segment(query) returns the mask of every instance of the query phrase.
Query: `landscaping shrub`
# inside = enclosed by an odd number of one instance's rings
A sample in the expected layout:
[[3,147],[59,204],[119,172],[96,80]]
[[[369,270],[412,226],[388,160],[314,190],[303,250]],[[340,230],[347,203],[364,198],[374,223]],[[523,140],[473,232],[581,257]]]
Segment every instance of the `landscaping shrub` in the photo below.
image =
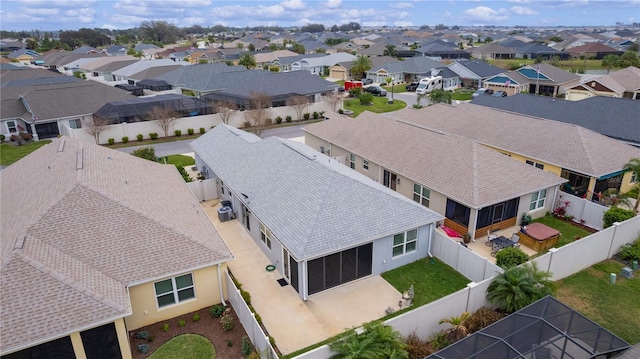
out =
[[186,320],[182,319],[181,319],[178,324],[179,324],[180,327],[184,327],[186,324]]
[[200,134],[205,134],[206,131],[204,127],[200,127],[199,130]]
[[110,138],[109,137],[108,142],[109,145],[113,145],[115,143],[115,139],[114,138]]
[[429,355],[433,353],[434,351],[426,339],[422,339],[414,332],[405,338],[406,349],[409,355],[409,358],[424,358]]
[[276,119],[275,118],[277,124],[280,124],[282,121],[283,120],[281,116],[277,116]]
[[355,97],[359,96],[362,91],[361,88],[357,87],[356,87],[349,89],[349,97]]
[[273,120],[270,118],[266,118],[264,122],[265,127],[266,126],[269,126],[273,124]]
[[476,332],[503,318],[504,318],[504,314],[492,309],[488,307],[481,307],[465,320],[464,324],[467,329],[469,334]]
[[447,334],[444,330],[442,330],[435,333],[430,337],[429,342],[431,346],[432,347],[437,350],[443,349],[451,344],[452,344],[449,340]]
[[250,293],[244,290],[240,289],[241,295],[243,299],[247,304],[248,306],[251,302],[251,297]]
[[225,310],[225,307],[222,305],[218,304],[211,307],[210,312],[211,316],[217,318],[221,317]]
[[195,132],[193,128],[189,128],[188,130],[188,134],[190,135],[194,135]]
[[317,111],[314,111],[312,115],[313,119],[318,119],[320,115],[319,114]]
[[175,135],[176,136],[178,137],[182,135],[182,131],[180,130],[176,130],[174,131]]
[[185,182],[193,182],[193,179],[188,173],[182,166],[176,165],[177,170],[178,170],[182,177]]
[[134,156],[152,161],[157,161],[157,157],[156,156],[154,147],[145,147],[134,150],[131,154]]
[[220,322],[224,331],[229,331],[233,329],[234,327],[234,322],[233,324],[234,319],[232,315],[230,314],[226,314],[220,318]]
[[129,139],[128,136],[124,136],[123,138],[122,136],[122,143],[128,143]]
[[149,352],[149,345],[147,344],[141,344],[137,345],[137,348],[140,353],[145,354]]
[[151,140],[156,140],[158,137],[158,133],[149,133],[149,136]]
[[364,105],[371,104],[373,101],[373,94],[369,93],[363,93],[358,96],[358,97],[360,105]]
[[538,270],[536,263],[534,262],[507,269],[502,273],[494,277],[487,290],[487,298],[491,303],[496,304],[503,312],[512,313],[523,308],[547,295],[553,295],[555,290],[555,284],[550,280],[551,276],[550,272]]
[[10,141],[14,142],[18,140],[19,140],[19,136],[15,135],[17,134],[12,134],[10,137]]
[[201,317],[199,313],[195,313],[192,317],[192,321],[195,322],[196,322],[200,321]]
[[500,266],[501,268],[506,269],[517,266],[518,265],[524,263],[528,260],[528,255],[519,248],[511,247],[507,247],[497,252],[496,257],[496,265]]
[[140,331],[136,333],[136,337],[139,339],[148,339],[150,335],[148,331]]
[[289,115],[287,115],[285,119],[286,122],[289,123],[292,121],[292,117]]
[[253,350],[253,346],[251,342],[247,336],[246,335],[242,337],[242,342],[241,347],[242,353],[244,356],[248,356]]
[[170,327],[168,323],[164,323],[162,326],[162,331],[166,332],[168,331]]
[[5,140],[6,136],[4,134],[0,134],[0,143],[3,143]]
[[25,132],[21,132],[19,135],[21,139],[25,141],[29,141],[33,139],[33,135],[31,133]]
[[624,260],[631,261],[635,260],[640,261],[640,239],[638,239],[630,244],[626,244],[622,246],[619,255],[620,258]]
[[137,140],[140,141],[142,141],[144,137],[142,134],[138,134],[137,136]]
[[309,120],[311,115],[309,114],[311,113],[304,113],[303,118],[305,120]]
[[613,206],[603,214],[603,228],[607,228],[611,226],[616,222],[622,222],[626,220],[635,216],[635,214],[632,210],[628,210],[618,207]]

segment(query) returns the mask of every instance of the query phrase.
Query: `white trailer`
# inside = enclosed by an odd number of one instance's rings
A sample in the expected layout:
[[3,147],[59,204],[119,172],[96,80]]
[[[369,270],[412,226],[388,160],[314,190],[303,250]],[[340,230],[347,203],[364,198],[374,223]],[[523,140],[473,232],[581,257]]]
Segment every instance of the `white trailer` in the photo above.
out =
[[432,76],[430,77],[424,78],[420,80],[416,91],[417,95],[428,94],[436,89],[443,89],[443,80],[442,76]]

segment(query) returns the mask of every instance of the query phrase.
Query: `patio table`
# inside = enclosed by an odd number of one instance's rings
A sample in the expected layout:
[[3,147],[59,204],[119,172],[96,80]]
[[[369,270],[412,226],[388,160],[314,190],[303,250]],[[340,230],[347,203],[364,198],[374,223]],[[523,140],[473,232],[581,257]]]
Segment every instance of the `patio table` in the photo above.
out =
[[508,238],[507,238],[503,236],[498,237],[491,240],[490,241],[492,245],[492,256],[495,256],[496,253],[502,249],[509,247],[512,247],[516,244]]

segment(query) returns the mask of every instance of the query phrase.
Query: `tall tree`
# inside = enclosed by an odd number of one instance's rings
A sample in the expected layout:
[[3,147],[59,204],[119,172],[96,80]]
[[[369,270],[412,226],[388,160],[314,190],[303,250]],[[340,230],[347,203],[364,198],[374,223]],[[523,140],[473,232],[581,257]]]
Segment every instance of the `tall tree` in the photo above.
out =
[[619,67],[624,68],[631,66],[638,67],[640,67],[640,59],[637,52],[628,50],[620,56],[620,57],[618,65]]
[[550,279],[552,275],[548,272],[538,270],[537,266],[534,261],[533,263],[507,269],[501,274],[495,277],[487,289],[487,298],[490,302],[499,306],[499,308],[508,313],[512,313],[523,308],[544,297],[553,294],[554,290],[554,284]]
[[100,134],[105,131],[110,124],[111,124],[109,120],[104,118],[100,117],[94,115],[93,120],[82,120],[82,128],[84,128],[87,133],[93,136],[96,144],[100,144]]
[[397,53],[396,48],[395,46],[391,44],[387,44],[384,49],[383,54],[385,56],[397,57]]
[[333,91],[326,96],[326,100],[330,105],[333,111],[337,112],[341,106],[343,100],[342,96],[335,91]]
[[228,101],[217,101],[213,104],[218,114],[219,118],[223,123],[228,125],[230,119],[237,110],[237,106],[236,103]]
[[174,125],[177,120],[176,113],[172,109],[165,107],[155,107],[149,114],[150,120],[155,120],[156,125],[163,131],[165,138],[168,138],[170,132]]
[[365,73],[372,68],[372,61],[368,56],[364,55],[358,55],[353,63],[352,62],[351,72],[354,78],[361,79],[363,78]]
[[309,98],[305,96],[299,95],[298,95],[290,97],[287,101],[287,105],[293,107],[295,110],[297,115],[297,119],[295,120],[301,120],[303,117],[303,115],[310,102]]
[[238,61],[238,64],[244,66],[248,69],[251,69],[256,67],[256,61],[255,56],[250,53],[246,53],[242,54]]
[[604,57],[602,61],[602,66],[606,68],[607,70],[607,75],[613,67],[618,67],[619,62],[619,58],[617,55],[609,54]]
[[258,92],[251,92],[245,113],[245,119],[253,129],[255,134],[259,136],[271,113],[272,99],[266,93]]
[[631,171],[635,178],[637,184],[636,186],[638,190],[638,195],[633,210],[637,214],[640,203],[640,158],[633,158],[625,164],[624,169],[626,171]]
[[143,21],[139,27],[140,37],[144,40],[163,43],[164,44],[170,44],[176,42],[182,35],[181,30],[176,26],[165,21]]

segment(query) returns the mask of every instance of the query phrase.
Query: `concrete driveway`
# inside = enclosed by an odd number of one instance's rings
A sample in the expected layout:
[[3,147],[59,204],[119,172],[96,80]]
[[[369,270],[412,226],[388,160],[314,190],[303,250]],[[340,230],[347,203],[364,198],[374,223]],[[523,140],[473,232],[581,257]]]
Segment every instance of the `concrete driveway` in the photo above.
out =
[[237,219],[221,223],[217,217],[218,199],[200,204],[236,258],[228,263],[228,268],[242,285],[243,289],[251,294],[251,303],[261,318],[270,335],[275,338],[278,349],[284,354],[293,352],[324,340],[349,329],[384,316],[386,307],[398,308],[398,302],[401,298],[401,294],[379,276],[371,276],[310,296],[307,301],[303,301],[291,285],[282,286],[276,281],[283,276],[276,271],[266,272],[265,267],[271,264]]

